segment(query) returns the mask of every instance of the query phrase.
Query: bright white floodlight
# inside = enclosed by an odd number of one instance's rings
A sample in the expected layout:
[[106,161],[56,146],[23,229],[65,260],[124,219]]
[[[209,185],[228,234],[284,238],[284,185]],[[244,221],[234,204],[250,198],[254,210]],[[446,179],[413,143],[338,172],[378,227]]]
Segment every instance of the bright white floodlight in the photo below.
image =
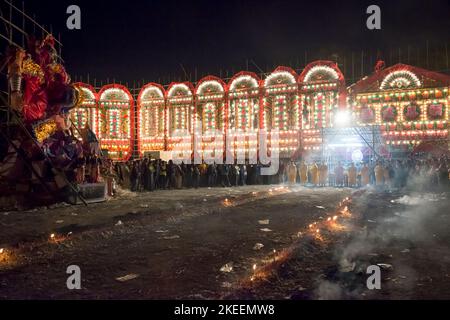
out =
[[351,115],[348,111],[344,110],[340,111],[338,111],[335,115],[335,119],[334,119],[336,127],[337,126],[345,126],[349,124],[351,120]]

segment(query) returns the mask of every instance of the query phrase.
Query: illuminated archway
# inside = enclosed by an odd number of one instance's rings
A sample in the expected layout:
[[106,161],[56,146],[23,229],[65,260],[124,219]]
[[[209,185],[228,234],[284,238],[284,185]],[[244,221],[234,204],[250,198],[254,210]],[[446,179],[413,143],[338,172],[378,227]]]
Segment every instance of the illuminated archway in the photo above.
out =
[[256,153],[257,149],[257,132],[260,128],[262,115],[260,112],[260,80],[255,73],[242,71],[234,76],[229,83],[228,97],[229,97],[227,117],[228,121],[228,133],[234,135],[233,142],[233,147],[236,152],[249,152]]
[[143,87],[138,97],[138,121],[137,126],[139,151],[141,155],[148,151],[164,150],[164,130],[165,108],[165,93],[164,89],[160,84],[150,83]]
[[166,134],[168,138],[167,150],[172,150],[175,144],[183,144],[182,149],[192,149],[192,141],[191,137],[194,131],[195,116],[194,103],[194,94],[193,96],[194,89],[191,83],[187,82],[182,83],[173,83],[168,87],[166,95],[167,99],[166,126]]
[[220,78],[213,76],[207,76],[199,81],[195,90],[196,98],[196,127],[198,131],[202,133],[201,150],[205,153],[216,155],[212,150],[220,150],[220,155],[223,155],[224,141],[224,135],[226,127],[226,104],[225,100],[226,96],[226,85]]
[[279,132],[279,148],[280,154],[289,154],[295,151],[298,147],[298,136],[301,118],[300,117],[299,100],[297,80],[297,75],[293,69],[280,66],[273,71],[264,81],[263,118],[262,122],[264,128],[270,132],[275,131]]
[[338,109],[342,110],[347,108],[346,95],[345,78],[335,62],[329,61],[316,61],[307,65],[299,77],[298,81],[301,88],[302,97],[301,102],[302,113],[303,117],[302,122],[302,128],[315,130],[324,127],[333,126],[333,115]]
[[77,138],[81,138],[80,132],[88,125],[95,134],[98,135],[98,130],[99,126],[98,119],[98,110],[97,105],[98,101],[98,97],[94,89],[91,85],[83,83],[75,83],[74,85],[80,89],[82,97],[82,104],[75,109],[71,109],[70,115],[72,122],[75,127],[74,133]]
[[256,74],[249,72],[240,72],[231,79],[229,83],[229,113],[228,111],[229,127],[232,130],[242,130],[243,132],[256,131],[259,127],[259,85],[260,81]]
[[122,161],[126,160],[131,156],[134,122],[134,101],[128,89],[124,86],[116,84],[105,85],[100,91],[99,95],[99,139],[101,144],[101,148],[108,150],[109,157],[114,160]]
[[388,74],[382,81],[380,86],[380,90],[397,89],[405,89],[418,88],[421,86],[421,82],[417,76],[412,72],[408,70],[397,70]]

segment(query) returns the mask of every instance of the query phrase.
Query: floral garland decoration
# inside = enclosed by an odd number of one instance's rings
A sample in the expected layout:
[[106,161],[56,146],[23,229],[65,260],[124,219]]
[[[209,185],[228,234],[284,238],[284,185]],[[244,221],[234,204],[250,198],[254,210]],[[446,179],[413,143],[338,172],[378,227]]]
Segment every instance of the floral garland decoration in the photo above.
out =
[[374,109],[370,106],[366,105],[364,105],[361,107],[360,116],[361,121],[366,123],[369,122],[373,121],[375,118],[375,113]]
[[413,102],[404,107],[403,109],[403,113],[406,119],[410,120],[414,120],[418,118],[420,116],[421,112],[420,106],[417,103]]
[[431,103],[433,104],[429,104],[427,108],[427,113],[429,118],[434,120],[438,119],[442,119],[445,113],[445,107],[443,103]]
[[36,123],[38,124],[33,125],[33,132],[38,142],[41,143],[46,139],[52,135],[57,131],[57,126],[56,122],[52,119],[44,121],[43,121]]
[[383,106],[381,111],[382,119],[385,121],[395,121],[397,117],[397,109],[395,106],[389,105],[387,106]]

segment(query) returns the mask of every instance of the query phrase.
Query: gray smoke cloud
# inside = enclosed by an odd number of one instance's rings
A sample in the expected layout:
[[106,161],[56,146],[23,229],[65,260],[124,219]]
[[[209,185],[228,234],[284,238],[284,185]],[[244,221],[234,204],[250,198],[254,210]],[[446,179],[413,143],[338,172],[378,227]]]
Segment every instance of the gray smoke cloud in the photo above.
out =
[[[428,185],[428,176],[418,176],[410,177],[407,187],[403,191],[396,190],[392,191],[376,190],[372,187],[367,189],[366,194],[360,199],[365,205],[354,209],[361,212],[362,226],[350,226],[353,230],[351,240],[344,245],[337,248],[334,253],[336,264],[336,276],[319,279],[314,293],[317,299],[358,299],[365,296],[364,292],[368,292],[363,280],[367,278],[366,269],[370,264],[385,263],[384,268],[389,269],[390,275],[401,278],[402,289],[406,291],[415,285],[414,280],[420,277],[417,271],[402,260],[401,255],[409,254],[411,248],[418,247],[424,242],[433,245],[435,237],[430,222],[443,217],[441,212],[447,212],[449,208],[444,206],[447,198],[447,193],[431,192],[424,192]],[[379,253],[392,252],[394,246],[397,249],[404,247],[402,251],[387,256]],[[372,202],[374,198],[378,200],[380,205],[388,205],[388,210],[383,212],[382,207],[374,209],[379,204]],[[380,199],[384,197],[392,200],[388,201]],[[358,288],[354,287],[354,282],[358,282]],[[360,276],[355,278],[355,274]],[[385,260],[389,260],[388,264]]]

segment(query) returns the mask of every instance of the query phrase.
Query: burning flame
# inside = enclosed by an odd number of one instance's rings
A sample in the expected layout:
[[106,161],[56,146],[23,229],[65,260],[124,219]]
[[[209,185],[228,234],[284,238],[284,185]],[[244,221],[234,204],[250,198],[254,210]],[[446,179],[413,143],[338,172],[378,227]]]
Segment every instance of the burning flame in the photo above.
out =
[[227,198],[223,200],[223,205],[227,207],[232,206],[232,202]]
[[0,254],[3,254],[4,252],[4,248],[0,248]]
[[55,239],[55,235],[56,236],[53,232],[51,235],[50,233],[50,239]]

